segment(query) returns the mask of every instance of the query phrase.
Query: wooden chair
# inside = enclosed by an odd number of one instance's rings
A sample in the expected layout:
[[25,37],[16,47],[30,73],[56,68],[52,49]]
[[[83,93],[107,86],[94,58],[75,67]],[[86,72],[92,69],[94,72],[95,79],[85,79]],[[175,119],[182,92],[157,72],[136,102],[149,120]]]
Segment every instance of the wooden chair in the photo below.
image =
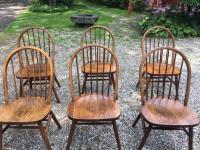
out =
[[[54,66],[55,56],[55,52],[56,54],[55,48],[55,44],[53,38],[50,33],[46,30],[42,28],[36,27],[30,27],[32,28],[28,28],[21,32],[21,33],[18,37],[17,41],[17,45],[18,47],[25,46],[32,46],[37,47],[45,51],[49,56],[52,60]],[[60,103],[60,100],[56,90],[53,84],[53,91],[55,96],[58,103]],[[54,72],[55,82],[57,83],[58,87],[62,87],[61,86]],[[28,85],[28,81],[27,79],[23,85],[23,86]],[[32,88],[32,82],[33,78],[30,78],[30,85]],[[22,72],[27,68],[22,67]],[[27,66],[26,67],[32,68],[35,66]],[[16,76],[20,79],[21,77],[20,75]],[[23,74],[22,74],[24,79],[26,76]],[[36,75],[36,79],[38,78]],[[22,60],[21,60],[22,62],[24,61]],[[37,63],[36,65],[38,65]]]
[[[116,121],[120,115],[120,108],[118,100],[118,75],[119,70],[118,61],[114,53],[109,49],[101,45],[88,45],[78,49],[72,56],[69,65],[69,74],[70,90],[72,99],[68,106],[68,116],[72,121],[70,133],[68,138],[67,149],[70,149],[75,128],[76,125],[93,125],[112,124],[113,126],[117,143],[118,149],[121,149],[120,143]],[[85,85],[84,77],[82,70],[86,71],[88,69],[88,77],[92,79]],[[115,87],[110,86],[112,78],[111,75],[112,73],[114,76]],[[83,94],[81,90],[85,86],[85,91]],[[85,64],[89,64],[90,68],[87,68]],[[99,60],[103,63],[99,65]],[[93,75],[95,72],[95,80]],[[115,71],[113,74],[113,67]]]
[[[141,41],[141,50],[142,58],[150,51],[156,48],[163,47],[171,47],[175,48],[175,39],[171,31],[168,29],[164,27],[160,26],[156,26],[149,28],[144,34]],[[139,86],[139,82],[138,80],[137,87]],[[159,64],[154,64],[157,65]],[[156,33],[156,37],[155,35]],[[164,66],[163,67],[164,69]]]
[[[53,64],[50,58],[47,53],[40,49],[30,46],[25,47],[21,47],[14,50],[10,53],[3,66],[3,77],[4,99],[4,103],[0,107],[0,149],[4,148],[3,147],[2,140],[4,132],[9,128],[16,128],[39,129],[48,150],[50,150],[51,146],[48,140],[48,127],[52,118],[60,129],[61,127],[56,117],[51,108],[51,93],[53,85],[54,79],[54,75]],[[40,65],[30,68],[26,68],[27,77],[23,78],[21,68],[25,65],[33,65],[38,64],[38,61]],[[29,80],[33,78],[32,83],[34,88],[31,90],[30,86],[19,86],[25,80]],[[26,64],[21,64],[21,59],[20,61],[19,56],[25,60],[26,60]],[[21,79],[17,80],[16,74],[21,74]],[[34,74],[37,74],[37,79],[35,78]],[[30,57],[30,60],[25,58]]]
[[[85,46],[89,44],[97,44],[102,45],[110,49],[114,52],[115,50],[115,40],[113,35],[111,31],[107,28],[103,26],[97,25],[90,27],[85,30],[81,38],[80,44],[81,46]],[[84,73],[85,77],[85,84],[88,81],[90,81],[90,78],[88,78],[88,67],[89,65],[89,63],[86,63],[85,66],[87,68]],[[114,86],[113,74],[111,74],[112,78],[112,82],[113,86]],[[95,78],[96,74],[95,72],[91,75]],[[113,69],[112,68],[114,74],[115,71],[113,67]],[[102,65],[100,62],[99,65]],[[84,87],[83,90],[82,88],[83,92],[84,92]],[[96,66],[91,66],[94,67]],[[99,72],[100,74],[100,69]],[[84,66],[82,67],[83,68]]]
[[[146,56],[144,56],[140,65],[140,86],[141,100],[142,104],[140,114],[144,122],[144,135],[138,149],[142,149],[149,134],[152,129],[173,130],[183,130],[189,137],[189,149],[191,150],[193,142],[193,127],[197,126],[200,122],[200,119],[196,113],[191,110],[188,106],[189,96],[191,81],[191,69],[190,64],[186,56],[180,51],[176,49],[167,47],[161,47],[148,52]],[[162,81],[158,82],[152,74],[151,71],[153,71],[153,74],[157,72],[163,75]],[[180,74],[178,78],[179,82],[175,82],[180,84],[173,84],[174,80],[173,79],[178,70],[179,75]],[[146,66],[148,66],[149,62],[153,65],[153,69],[156,65],[159,61],[158,68],[152,70]],[[162,70],[162,65],[163,61],[167,65],[172,67],[166,67],[165,70]],[[176,93],[177,87],[179,92],[178,98]],[[171,80],[166,79],[170,76]],[[173,61],[173,63],[170,62]]]
[[[170,30],[164,27],[160,26],[156,26],[147,30],[144,34],[142,38],[141,44],[141,48],[142,58],[145,57],[146,54],[152,50],[156,48],[163,47],[171,47],[175,48],[175,39],[173,35]],[[166,62],[163,61],[161,65],[160,65],[159,61],[157,62],[156,63],[156,58],[155,60],[154,67],[149,61],[148,65],[147,63],[148,73],[154,76],[154,80],[161,81],[163,80],[163,77],[167,76],[167,79],[170,80],[171,73],[166,73],[164,72],[166,68],[168,68],[172,69],[171,63],[172,65],[173,61],[167,65],[166,66]],[[180,69],[176,67],[175,73],[174,74],[175,78],[173,83],[177,85],[179,84],[178,81]],[[140,118],[140,114],[139,114],[136,119],[132,126],[135,127],[135,126]],[[139,82],[138,80],[137,87],[139,86]],[[158,68],[160,68],[161,71],[159,72]],[[178,97],[178,90],[176,90],[177,94]],[[144,70],[144,75],[146,71],[147,70]],[[172,54],[172,57],[174,57],[174,54]],[[154,35],[156,34],[157,36]]]

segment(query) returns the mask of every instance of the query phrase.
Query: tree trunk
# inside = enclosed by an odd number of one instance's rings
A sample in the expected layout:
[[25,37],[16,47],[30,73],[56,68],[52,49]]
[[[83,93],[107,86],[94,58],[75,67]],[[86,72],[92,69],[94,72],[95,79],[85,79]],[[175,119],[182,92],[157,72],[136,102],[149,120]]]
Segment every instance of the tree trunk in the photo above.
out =
[[128,7],[128,16],[130,16],[132,12],[132,0],[129,0]]

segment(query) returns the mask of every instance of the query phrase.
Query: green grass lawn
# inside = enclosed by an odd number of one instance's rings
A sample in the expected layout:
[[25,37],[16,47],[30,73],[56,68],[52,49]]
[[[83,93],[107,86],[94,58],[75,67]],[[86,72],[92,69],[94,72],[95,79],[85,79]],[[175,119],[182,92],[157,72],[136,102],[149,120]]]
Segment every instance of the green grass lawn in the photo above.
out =
[[95,4],[81,0],[76,0],[72,8],[64,12],[49,13],[41,12],[32,12],[28,10],[28,9],[13,22],[5,29],[4,33],[13,33],[21,31],[23,28],[33,26],[38,26],[43,27],[48,29],[52,29],[61,30],[66,28],[73,29],[75,28],[74,24],[70,21],[70,17],[73,15],[83,13],[91,13],[99,15],[99,19],[97,23],[98,24],[103,25],[107,25],[113,21],[113,19],[114,19],[120,16],[127,16],[127,10],[123,10],[115,8],[110,8],[108,7]]

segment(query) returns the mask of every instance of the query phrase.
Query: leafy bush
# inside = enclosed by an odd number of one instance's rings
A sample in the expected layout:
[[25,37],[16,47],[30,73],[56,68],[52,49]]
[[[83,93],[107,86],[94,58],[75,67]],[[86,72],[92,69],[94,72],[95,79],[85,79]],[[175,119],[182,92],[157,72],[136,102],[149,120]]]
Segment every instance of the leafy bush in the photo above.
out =
[[51,6],[49,5],[56,7],[58,5],[65,5],[69,7],[71,7],[74,1],[75,0],[32,0],[31,4],[32,3],[40,3],[42,6],[42,4],[45,5]]
[[200,11],[200,0],[181,0],[182,7],[184,7],[187,13],[191,15],[196,14],[198,13],[199,15]]
[[[143,33],[148,29],[151,27],[158,25],[163,26],[170,29],[175,36],[179,38],[192,37],[200,36],[200,21],[194,17],[188,17],[182,16],[168,17],[164,15],[159,15],[161,16],[148,16],[143,18],[138,24],[139,30]],[[156,34],[155,32],[155,36],[157,36]]]
[[51,1],[47,0],[39,0],[37,1],[41,4],[44,4],[49,5],[49,2]]
[[182,3],[185,4],[189,6],[194,6],[192,7],[199,6],[200,6],[200,0],[181,0]]
[[167,0],[163,1],[165,0],[147,0],[147,8],[152,11],[153,10],[157,10],[168,7],[169,9],[177,12],[178,13],[183,13],[189,15],[197,14],[200,13],[200,0],[175,0],[171,1]]
[[61,12],[65,11],[69,9],[68,6],[67,6],[63,4],[57,4],[55,7],[47,5],[47,4],[39,2],[32,2],[32,4],[30,4],[28,8],[29,8],[30,11],[37,12],[51,12],[49,11],[54,12]]
[[[101,3],[100,4],[112,7],[122,8],[123,9],[127,9],[128,5],[128,1],[130,0],[89,0],[87,1],[92,1],[97,3]],[[132,0],[132,4],[134,12],[135,11],[140,11],[144,10],[146,3],[145,5],[145,0]]]
[[132,0],[133,8],[134,11],[144,11],[146,7],[146,4],[144,0]]
[[34,2],[33,4],[33,2],[29,5],[28,9],[31,11],[36,12],[44,12],[49,11],[50,7],[48,5],[39,3],[40,2]]
[[58,2],[61,1],[59,2],[65,4],[69,7],[71,7],[74,1],[75,0],[58,0]]
[[146,17],[141,21],[140,21],[138,25],[141,32],[143,33],[149,28],[156,25],[160,25],[169,28],[175,36],[180,38],[200,36],[200,0],[176,0],[172,1],[152,0],[147,0],[147,7],[149,11],[149,13],[147,17]]

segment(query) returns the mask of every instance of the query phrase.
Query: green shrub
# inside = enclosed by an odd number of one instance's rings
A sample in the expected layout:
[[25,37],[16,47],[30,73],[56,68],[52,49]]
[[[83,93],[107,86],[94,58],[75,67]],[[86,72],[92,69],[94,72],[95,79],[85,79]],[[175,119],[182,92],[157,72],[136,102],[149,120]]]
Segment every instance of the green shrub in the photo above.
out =
[[74,1],[75,0],[58,0],[58,2],[65,4],[69,7],[71,7]]
[[39,3],[49,5],[49,0],[38,0]]
[[199,6],[200,4],[200,0],[181,0],[181,2],[189,6],[194,6],[192,7]]
[[[176,17],[162,15],[158,16],[154,15],[156,16],[149,16],[145,17],[138,23],[138,27],[142,34],[148,29],[151,27],[158,25],[163,26],[170,29],[175,36],[179,38],[193,37],[200,36],[200,21],[195,17],[178,16],[174,16]],[[158,36],[156,33],[153,35]]]
[[[89,0],[87,1],[92,1],[97,3],[111,7],[116,7],[124,9],[127,9],[128,7],[128,1],[130,0]],[[145,6],[145,0],[132,0],[132,4],[134,12],[135,11],[140,11],[144,10]]]
[[146,6],[146,4],[144,0],[132,0],[133,7],[133,11],[139,11],[140,12],[145,10]]
[[63,5],[68,5],[66,6],[71,7],[73,3],[74,0],[38,0],[39,3],[47,5],[54,5],[54,6],[62,4]]
[[49,11],[54,12],[62,12],[68,10],[68,6],[67,6],[63,4],[57,4],[55,7],[47,5],[47,4],[39,2],[33,2],[33,3],[28,6],[30,7],[28,7],[30,11],[35,12],[51,12]]

